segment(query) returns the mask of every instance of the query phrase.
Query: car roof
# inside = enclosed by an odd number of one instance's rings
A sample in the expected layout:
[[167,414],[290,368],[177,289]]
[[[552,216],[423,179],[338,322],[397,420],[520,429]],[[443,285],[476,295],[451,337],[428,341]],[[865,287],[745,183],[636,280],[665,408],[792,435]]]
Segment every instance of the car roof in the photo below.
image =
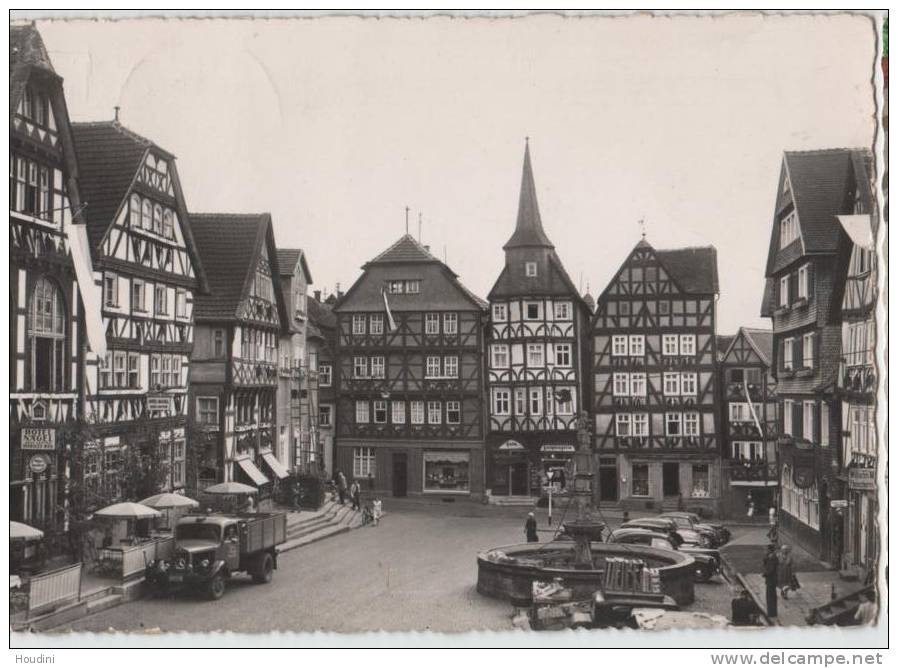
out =
[[213,525],[222,527],[235,522],[236,518],[225,516],[187,515],[178,521],[177,526],[193,525],[200,524]]
[[624,524],[635,525],[641,523],[657,525],[662,525],[669,526],[670,522],[670,518],[655,517],[653,518],[639,518],[631,520]]
[[654,538],[660,538],[664,539],[665,537],[660,535],[656,532],[650,530],[638,528],[623,527],[612,531],[612,536],[629,535],[633,535],[650,536]]

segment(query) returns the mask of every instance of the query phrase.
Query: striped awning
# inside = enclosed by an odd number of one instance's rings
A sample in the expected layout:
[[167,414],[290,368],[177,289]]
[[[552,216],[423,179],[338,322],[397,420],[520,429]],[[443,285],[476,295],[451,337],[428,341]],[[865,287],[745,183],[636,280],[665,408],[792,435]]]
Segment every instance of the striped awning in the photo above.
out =
[[249,457],[238,459],[236,462],[244,472],[256,486],[260,486],[270,482],[266,476],[255,465]]
[[271,451],[262,451],[262,459],[276,477],[282,479],[288,477],[289,473],[288,471],[275,456]]

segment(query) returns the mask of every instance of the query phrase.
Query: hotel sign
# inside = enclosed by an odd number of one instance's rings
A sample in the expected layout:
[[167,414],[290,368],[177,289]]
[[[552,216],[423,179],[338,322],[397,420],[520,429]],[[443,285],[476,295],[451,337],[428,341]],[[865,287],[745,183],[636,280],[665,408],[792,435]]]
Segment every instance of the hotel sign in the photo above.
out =
[[163,413],[170,414],[172,411],[172,399],[170,396],[162,395],[148,395],[146,401],[146,407],[148,411],[155,413]]
[[875,469],[871,468],[849,468],[848,486],[852,489],[874,491],[876,488]]
[[21,450],[54,451],[56,446],[56,431],[52,428],[23,428],[21,432]]

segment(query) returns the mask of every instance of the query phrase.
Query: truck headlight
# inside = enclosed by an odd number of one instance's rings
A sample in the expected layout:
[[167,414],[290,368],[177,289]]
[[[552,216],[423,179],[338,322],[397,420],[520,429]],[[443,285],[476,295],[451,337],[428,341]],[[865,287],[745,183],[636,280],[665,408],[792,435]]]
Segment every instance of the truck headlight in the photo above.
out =
[[199,563],[200,567],[204,570],[208,568],[210,563],[208,559],[204,559]]

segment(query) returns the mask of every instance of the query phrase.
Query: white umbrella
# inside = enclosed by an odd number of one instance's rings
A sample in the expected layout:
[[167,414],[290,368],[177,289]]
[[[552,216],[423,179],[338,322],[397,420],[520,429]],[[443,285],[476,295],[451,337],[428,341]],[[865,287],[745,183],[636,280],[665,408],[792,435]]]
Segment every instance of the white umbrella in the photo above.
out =
[[232,481],[216,484],[202,490],[206,493],[216,495],[244,495],[255,494],[259,491],[255,488],[239,482]]
[[199,506],[199,502],[183,495],[171,493],[161,493],[142,500],[140,504],[153,508],[163,509],[167,509],[185,507],[195,507]]
[[162,516],[160,512],[154,509],[142,504],[131,502],[124,502],[111,505],[100,510],[93,514],[96,516],[118,519],[132,519],[132,520],[153,518]]
[[20,522],[10,521],[10,539],[38,540],[44,537],[44,533],[40,530]]

